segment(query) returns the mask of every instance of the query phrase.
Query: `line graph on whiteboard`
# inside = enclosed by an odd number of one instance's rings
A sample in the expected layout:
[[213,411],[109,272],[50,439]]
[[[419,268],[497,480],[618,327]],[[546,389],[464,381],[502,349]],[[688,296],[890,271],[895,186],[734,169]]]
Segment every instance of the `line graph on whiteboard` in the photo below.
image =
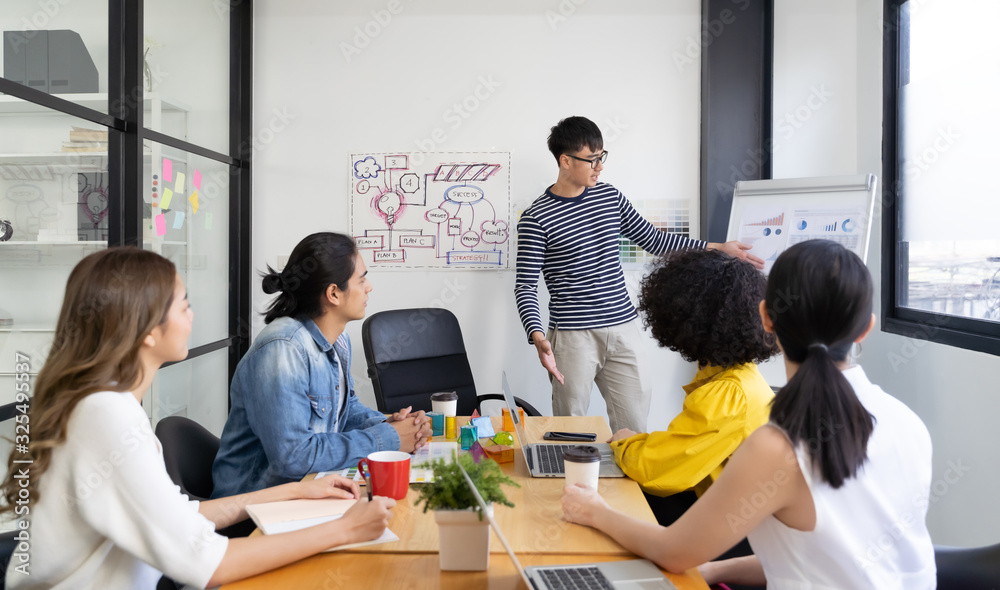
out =
[[475,269],[505,269],[510,267],[510,152],[386,152],[350,154],[351,232],[366,263],[387,269],[448,268]]

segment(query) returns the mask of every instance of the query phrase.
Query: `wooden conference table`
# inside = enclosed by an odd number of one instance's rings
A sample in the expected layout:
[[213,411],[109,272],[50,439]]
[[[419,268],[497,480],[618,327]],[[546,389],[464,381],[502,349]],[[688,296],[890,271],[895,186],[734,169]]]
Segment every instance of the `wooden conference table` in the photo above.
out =
[[[270,572],[224,586],[223,590],[260,590],[278,588],[350,589],[355,588],[445,588],[450,589],[487,588],[494,590],[524,588],[520,575],[493,532],[489,570],[481,572],[445,572],[439,568],[437,527],[431,510],[425,513],[416,504],[418,486],[412,485],[406,498],[397,503],[389,528],[399,537],[399,541],[316,555]],[[522,454],[517,450],[514,462],[500,465],[521,487],[506,486],[505,491],[516,507],[495,506],[495,518],[522,565],[553,565],[635,559],[634,555],[600,531],[563,521],[560,500],[565,481],[560,478],[533,478],[529,476]],[[601,478],[598,491],[610,505],[631,516],[651,522],[655,519],[638,485],[629,478]],[[596,432],[599,440],[606,440],[612,433],[602,417],[526,417],[525,424],[529,442],[541,441],[544,431],[579,431]],[[681,590],[707,590],[707,585],[695,569],[680,575],[663,572]],[[499,431],[500,417],[493,417],[494,429]],[[448,440],[435,436],[434,441]],[[459,417],[459,425],[467,420]]]

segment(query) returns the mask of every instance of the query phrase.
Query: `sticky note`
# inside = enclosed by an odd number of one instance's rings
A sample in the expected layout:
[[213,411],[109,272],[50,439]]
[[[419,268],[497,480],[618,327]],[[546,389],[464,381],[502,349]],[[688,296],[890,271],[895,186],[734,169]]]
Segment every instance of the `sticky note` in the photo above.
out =
[[211,230],[212,226],[212,214],[213,213],[209,212],[205,214],[205,229],[207,230]]
[[157,215],[155,219],[156,227],[156,232],[158,236],[163,236],[166,232],[166,228],[165,215],[161,213]]
[[173,226],[172,225],[173,229],[181,229],[185,218],[185,213],[181,211],[176,211],[175,214]]
[[164,189],[160,202],[160,209],[168,209],[172,199],[173,193],[170,189]]
[[193,180],[193,185],[196,190],[201,190],[201,172],[196,169],[194,173]]
[[168,159],[164,158],[163,161],[163,176],[166,181],[170,181],[172,176],[172,161]]
[[196,189],[188,199],[191,204],[193,209],[192,214],[197,214],[199,207],[199,203],[198,192]]
[[174,191],[178,193],[184,193],[184,183],[185,177],[184,173],[178,172],[176,179]]

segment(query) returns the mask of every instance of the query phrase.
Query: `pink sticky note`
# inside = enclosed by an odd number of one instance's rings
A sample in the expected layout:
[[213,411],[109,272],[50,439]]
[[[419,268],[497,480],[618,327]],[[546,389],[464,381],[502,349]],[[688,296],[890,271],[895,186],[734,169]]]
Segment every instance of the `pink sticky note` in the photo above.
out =
[[200,172],[196,169],[193,176],[193,185],[196,190],[201,190],[201,176]]
[[165,215],[161,213],[157,215],[155,219],[156,225],[156,232],[158,236],[163,236],[166,232],[166,226]]
[[163,179],[166,183],[172,179],[172,161],[168,159],[164,158],[163,161]]

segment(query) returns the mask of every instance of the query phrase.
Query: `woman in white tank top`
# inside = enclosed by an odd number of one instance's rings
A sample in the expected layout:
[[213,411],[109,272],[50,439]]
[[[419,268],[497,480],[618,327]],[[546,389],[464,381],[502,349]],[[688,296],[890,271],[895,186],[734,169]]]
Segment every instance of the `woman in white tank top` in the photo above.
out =
[[[936,576],[933,548],[925,523],[931,483],[931,441],[925,426],[911,410],[868,380],[860,366],[847,366],[850,347],[863,339],[873,327],[871,275],[856,254],[831,241],[817,240],[796,244],[779,257],[769,275],[767,293],[759,308],[765,329],[775,334],[784,354],[788,383],[774,398],[770,423],[754,432],[732,456],[719,478],[691,509],[668,528],[630,518],[610,509],[594,490],[567,486],[562,501],[566,520],[601,529],[629,549],[671,571],[683,571],[697,565],[708,583],[767,584],[768,590],[788,588],[843,589],[935,588]],[[749,538],[755,556],[707,563],[745,536]]]

